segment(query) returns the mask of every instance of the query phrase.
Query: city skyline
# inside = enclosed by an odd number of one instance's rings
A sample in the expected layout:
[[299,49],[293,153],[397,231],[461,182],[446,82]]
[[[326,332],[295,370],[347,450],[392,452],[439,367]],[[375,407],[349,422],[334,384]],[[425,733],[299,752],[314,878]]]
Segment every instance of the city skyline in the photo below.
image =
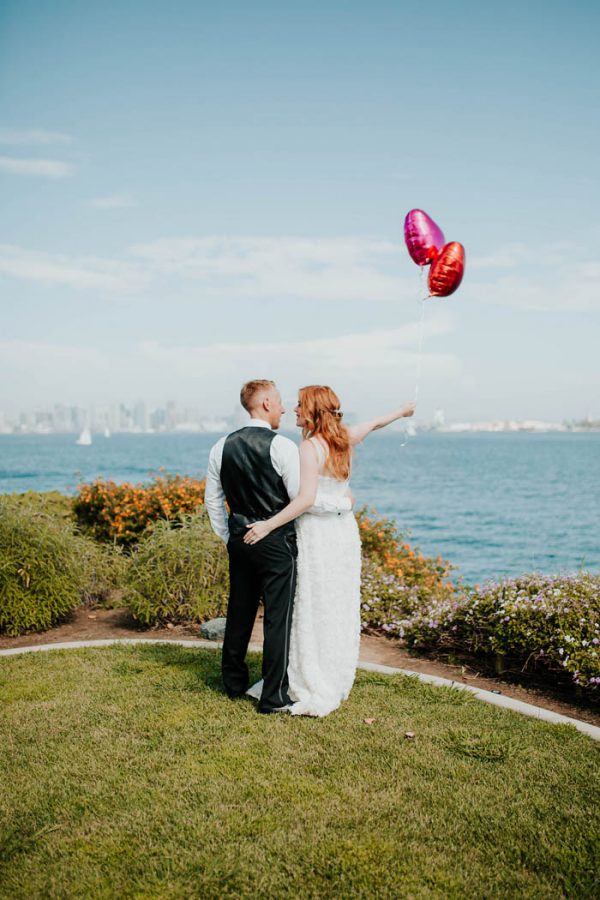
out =
[[[0,408],[0,434],[76,434],[85,431],[103,433],[108,437],[113,433],[127,433],[196,432],[222,433],[244,426],[248,419],[248,413],[239,405],[216,416],[209,415],[198,405],[181,404],[172,399],[163,404],[149,403],[139,399],[132,403],[120,401],[84,406],[55,403],[45,409],[41,407],[9,413]],[[572,418],[559,423],[544,421],[539,419],[519,420],[493,420],[471,422],[447,420],[444,409],[436,409],[431,420],[418,423],[400,421],[390,426],[390,430],[413,431],[420,429],[427,431],[551,431],[555,430],[600,431],[600,419],[594,419],[589,415],[583,419]],[[285,403],[286,410],[281,426],[282,430],[296,431],[293,404]],[[358,417],[354,411],[345,411],[345,422],[354,424]]]

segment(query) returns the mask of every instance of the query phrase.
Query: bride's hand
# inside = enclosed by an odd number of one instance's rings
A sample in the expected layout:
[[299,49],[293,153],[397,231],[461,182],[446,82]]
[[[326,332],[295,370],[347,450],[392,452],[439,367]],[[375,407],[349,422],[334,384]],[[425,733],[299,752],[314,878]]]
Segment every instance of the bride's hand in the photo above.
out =
[[267,521],[259,521],[247,526],[247,532],[243,539],[246,544],[254,544],[261,540],[271,532],[271,528]]
[[416,407],[416,402],[411,402],[404,407],[402,414],[403,417],[410,417],[414,414]]

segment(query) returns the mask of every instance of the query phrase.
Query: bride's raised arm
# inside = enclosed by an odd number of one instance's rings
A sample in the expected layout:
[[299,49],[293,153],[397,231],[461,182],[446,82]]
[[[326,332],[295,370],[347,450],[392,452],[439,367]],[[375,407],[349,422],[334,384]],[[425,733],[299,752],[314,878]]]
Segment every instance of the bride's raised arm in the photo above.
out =
[[414,413],[416,406],[416,402],[410,402],[400,409],[393,412],[353,426],[348,426],[348,430],[352,445],[358,444],[373,431],[383,428],[400,418],[411,417]]

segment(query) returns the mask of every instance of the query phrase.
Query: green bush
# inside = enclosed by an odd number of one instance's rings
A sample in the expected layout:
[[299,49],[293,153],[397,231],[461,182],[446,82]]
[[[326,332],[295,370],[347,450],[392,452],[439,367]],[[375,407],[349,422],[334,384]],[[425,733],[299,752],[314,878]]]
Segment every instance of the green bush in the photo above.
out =
[[225,546],[212,530],[206,512],[202,511],[199,515],[184,517],[179,523],[157,522],[152,530],[145,534],[130,559],[126,579],[126,600],[134,617],[144,624],[158,624],[166,622],[201,621],[223,614],[226,607],[228,592],[228,558]]
[[115,601],[115,593],[121,592],[125,581],[128,563],[127,557],[120,546],[101,544],[87,537],[76,537],[79,548],[82,583],[80,588],[81,600],[86,603],[94,602],[109,608],[122,603]]
[[104,602],[124,579],[125,560],[115,548],[99,546],[93,541],[75,534],[71,522],[55,511],[51,514],[40,511],[48,507],[30,497],[16,502],[14,496],[0,498],[0,631],[12,636],[32,631],[43,631],[56,625],[83,602]]
[[456,597],[422,604],[406,616],[400,614],[390,619],[385,630],[394,635],[405,639],[410,646],[426,649],[437,648],[451,648],[492,658],[498,655],[516,662],[523,671],[534,666],[556,676],[567,675],[574,685],[596,691],[600,683],[600,576],[583,573],[578,575],[550,577],[536,574],[473,588]]
[[43,513],[57,521],[68,522],[72,521],[72,499],[58,491],[40,492],[28,491],[23,493],[3,494],[1,499],[4,504],[14,508],[27,508],[28,512]]
[[68,526],[23,504],[0,501],[0,631],[13,635],[50,628],[80,605],[83,593],[89,585],[88,578],[93,569],[93,547],[86,558],[82,552],[83,539],[76,537]]

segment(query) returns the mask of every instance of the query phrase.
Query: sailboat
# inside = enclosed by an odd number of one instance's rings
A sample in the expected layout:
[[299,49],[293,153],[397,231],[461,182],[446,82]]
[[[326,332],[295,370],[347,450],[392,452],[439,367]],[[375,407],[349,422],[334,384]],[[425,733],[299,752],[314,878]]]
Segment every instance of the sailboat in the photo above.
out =
[[80,434],[79,438],[77,439],[76,444],[83,445],[87,446],[92,444],[92,438],[90,429],[88,427],[84,427]]
[[104,432],[104,437],[106,438],[110,438],[111,436],[111,432],[109,428],[107,427],[105,427]]

